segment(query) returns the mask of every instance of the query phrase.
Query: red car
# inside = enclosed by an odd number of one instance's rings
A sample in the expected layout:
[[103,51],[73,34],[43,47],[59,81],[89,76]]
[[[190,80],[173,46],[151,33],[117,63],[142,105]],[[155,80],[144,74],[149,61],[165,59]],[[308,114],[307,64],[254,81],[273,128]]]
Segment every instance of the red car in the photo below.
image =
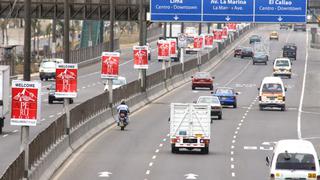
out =
[[242,55],[242,47],[238,47],[234,49],[234,57],[237,57]]
[[213,81],[214,77],[212,77],[211,78],[210,73],[206,72],[197,72],[194,76],[190,77],[192,78],[192,90],[193,90],[198,87],[203,87],[210,88],[210,90],[213,90]]

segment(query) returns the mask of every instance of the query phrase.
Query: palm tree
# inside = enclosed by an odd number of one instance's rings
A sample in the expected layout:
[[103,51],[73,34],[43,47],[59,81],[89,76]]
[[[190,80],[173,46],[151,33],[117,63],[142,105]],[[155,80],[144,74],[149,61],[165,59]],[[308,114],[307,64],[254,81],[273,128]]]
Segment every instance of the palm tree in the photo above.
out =
[[[37,54],[37,55],[37,59],[39,59],[39,47],[40,43],[39,41],[39,37],[41,34],[41,21],[40,21],[37,19],[33,19],[31,24],[33,31],[33,47],[34,51],[33,52]],[[35,47],[36,49],[35,45],[36,47],[36,38],[37,40],[37,53],[36,52]]]
[[4,19],[1,19],[0,22],[0,26],[2,33],[2,44],[5,44],[5,39],[6,39],[8,43],[8,37],[7,30],[8,20]]
[[48,38],[48,46],[50,50],[51,47],[51,39],[52,27],[52,23],[49,23],[46,28],[45,30],[45,34]]

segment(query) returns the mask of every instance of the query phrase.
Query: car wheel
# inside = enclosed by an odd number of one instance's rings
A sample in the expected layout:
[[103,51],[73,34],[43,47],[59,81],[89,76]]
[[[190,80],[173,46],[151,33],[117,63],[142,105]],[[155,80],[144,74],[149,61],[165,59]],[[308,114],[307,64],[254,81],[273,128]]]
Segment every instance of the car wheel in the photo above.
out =
[[222,119],[222,115],[218,115],[218,119],[221,120]]
[[267,65],[267,62],[265,62],[265,65]]
[[46,81],[48,81],[48,78],[45,78]]
[[253,65],[255,65],[255,62],[253,62]]
[[213,86],[210,86],[210,90],[212,91],[213,90]]
[[286,109],[284,105],[282,108],[281,106],[281,111],[285,111]]
[[192,90],[195,90],[195,88],[196,87],[192,86]]
[[233,108],[237,108],[237,103],[234,103],[233,106]]
[[264,107],[260,105],[259,108],[260,111],[263,111],[264,109]]
[[41,81],[43,81],[43,78],[40,78]]
[[178,153],[179,149],[174,146],[176,145],[172,144],[171,147],[171,152],[174,153]]
[[241,59],[245,58],[243,57],[245,56],[241,56]]
[[69,104],[73,104],[73,102],[74,102],[72,98],[69,99]]
[[209,152],[209,147],[205,147],[201,149],[201,153],[204,154],[208,154]]
[[49,99],[48,102],[49,104],[53,104],[53,100],[51,99]]
[[291,75],[288,75],[288,78],[291,79]]

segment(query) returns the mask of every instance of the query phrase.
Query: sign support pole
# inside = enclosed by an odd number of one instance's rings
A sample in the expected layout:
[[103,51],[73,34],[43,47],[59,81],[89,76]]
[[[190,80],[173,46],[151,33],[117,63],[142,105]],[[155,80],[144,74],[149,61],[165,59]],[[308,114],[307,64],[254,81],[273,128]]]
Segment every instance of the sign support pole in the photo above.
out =
[[182,71],[184,74],[184,48],[181,48],[180,61],[182,65]]
[[200,51],[197,51],[197,56],[198,64],[197,62],[198,66],[197,64],[198,70],[200,72],[201,58]]
[[108,79],[107,83],[108,83],[109,98],[109,107],[112,108],[113,98],[113,90],[112,85],[113,87],[113,83],[112,79]]
[[64,110],[66,114],[66,135],[69,135],[70,133],[70,117],[69,104],[69,100],[68,98],[64,98]]

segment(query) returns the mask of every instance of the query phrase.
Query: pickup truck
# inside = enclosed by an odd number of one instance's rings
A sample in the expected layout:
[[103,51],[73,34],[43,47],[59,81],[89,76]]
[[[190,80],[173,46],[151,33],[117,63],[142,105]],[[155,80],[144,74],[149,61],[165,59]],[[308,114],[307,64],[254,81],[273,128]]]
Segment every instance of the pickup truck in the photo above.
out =
[[200,149],[202,154],[208,154],[209,150],[211,126],[211,108],[209,105],[205,104],[181,103],[172,103],[170,108],[171,112],[170,119],[170,135],[171,149],[172,153],[178,153],[180,149],[188,149],[186,150]]

